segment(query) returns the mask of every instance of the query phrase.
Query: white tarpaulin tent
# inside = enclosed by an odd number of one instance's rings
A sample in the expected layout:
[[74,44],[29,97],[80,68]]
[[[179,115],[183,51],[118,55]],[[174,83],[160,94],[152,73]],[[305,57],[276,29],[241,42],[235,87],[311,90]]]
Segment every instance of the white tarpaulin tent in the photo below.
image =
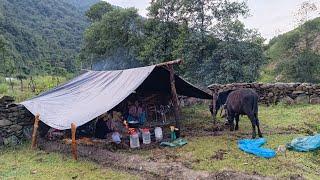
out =
[[[165,68],[154,66],[149,66],[125,70],[109,71],[89,71],[56,88],[42,94],[29,100],[20,103],[25,106],[31,113],[40,115],[40,120],[51,127],[61,130],[70,129],[71,123],[75,123],[78,127],[82,125],[110,110],[116,106],[137,89],[146,81],[155,82],[153,85],[149,83],[147,89],[159,90],[166,90],[166,83],[162,83],[169,73]],[[177,89],[178,94],[208,99],[212,96],[198,89],[178,76],[175,76]]]

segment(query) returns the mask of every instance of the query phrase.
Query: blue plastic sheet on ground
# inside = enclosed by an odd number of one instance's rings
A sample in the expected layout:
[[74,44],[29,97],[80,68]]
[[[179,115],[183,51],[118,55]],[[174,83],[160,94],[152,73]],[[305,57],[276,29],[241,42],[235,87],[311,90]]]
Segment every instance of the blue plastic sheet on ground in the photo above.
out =
[[266,143],[266,139],[262,138],[258,138],[260,139],[246,139],[240,140],[238,141],[238,145],[239,149],[240,149],[245,152],[256,155],[256,156],[266,158],[272,158],[276,156],[276,152],[273,150],[260,147]]
[[306,152],[315,150],[320,149],[320,134],[316,134],[318,135],[310,136],[306,136],[297,138],[292,140],[291,143],[287,144],[287,148],[290,149],[301,152]]

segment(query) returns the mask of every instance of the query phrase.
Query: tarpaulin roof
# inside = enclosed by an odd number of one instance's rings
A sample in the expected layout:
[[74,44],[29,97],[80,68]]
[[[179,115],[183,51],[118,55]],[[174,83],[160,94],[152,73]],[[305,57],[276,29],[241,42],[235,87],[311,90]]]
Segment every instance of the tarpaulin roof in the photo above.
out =
[[[154,66],[150,66],[130,69],[111,71],[89,71],[73,79],[68,82],[29,100],[20,103],[25,106],[31,113],[40,115],[40,120],[51,127],[62,130],[70,128],[71,123],[75,123],[78,127],[110,110],[116,106],[132,93],[136,91],[162,92],[169,93],[171,92],[170,85],[169,72],[166,68]],[[199,89],[176,75],[175,76],[175,81],[177,92],[180,95],[205,99],[210,99],[211,95]]]

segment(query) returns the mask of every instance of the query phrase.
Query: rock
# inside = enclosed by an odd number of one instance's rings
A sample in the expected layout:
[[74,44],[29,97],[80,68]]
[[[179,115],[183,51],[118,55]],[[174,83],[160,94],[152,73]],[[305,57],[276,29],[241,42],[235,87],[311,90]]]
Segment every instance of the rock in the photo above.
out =
[[3,144],[4,146],[4,139],[0,134],[0,148]]
[[310,98],[310,103],[313,104],[320,104],[320,97],[314,97]]
[[10,103],[14,102],[14,98],[9,96],[4,96],[0,98],[0,104],[6,103]]
[[23,133],[24,138],[30,140],[31,140],[32,136],[33,126],[27,126],[25,127],[24,127],[22,131]]
[[298,95],[300,96],[296,97],[295,102],[297,104],[308,104],[309,102],[309,97],[305,95]]
[[4,127],[7,126],[12,125],[12,122],[6,119],[2,119],[1,121],[0,119],[0,127]]
[[287,105],[291,105],[295,103],[295,101],[291,98],[289,96],[285,96],[287,97],[282,97],[284,98],[280,99],[280,103],[281,102]]
[[268,92],[268,97],[272,97],[274,95],[271,91],[269,94]]
[[15,125],[10,126],[10,129],[13,131],[18,131],[22,129],[23,127],[20,125],[15,124]]
[[7,146],[15,146],[19,144],[19,139],[15,136],[13,135],[7,138],[4,138],[4,145]]
[[294,95],[305,94],[305,91],[297,90],[298,91],[293,91],[292,94]]

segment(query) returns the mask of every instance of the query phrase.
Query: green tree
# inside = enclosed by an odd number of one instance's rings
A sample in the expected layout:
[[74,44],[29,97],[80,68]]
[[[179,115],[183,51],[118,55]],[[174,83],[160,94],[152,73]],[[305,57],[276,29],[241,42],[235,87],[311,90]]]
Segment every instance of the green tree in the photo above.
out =
[[92,6],[90,8],[86,13],[86,15],[92,22],[101,20],[103,15],[113,10],[114,10],[114,6],[113,8],[112,5],[106,2],[100,2],[96,4],[95,4]]
[[320,83],[320,55],[308,50],[303,51],[303,52],[292,58],[282,61],[277,70],[277,71],[282,72],[283,75],[285,80],[292,81],[306,82],[313,83]]
[[140,50],[140,46],[142,39],[142,17],[138,16],[137,9],[133,8],[123,9],[117,8],[103,15],[100,21],[94,22],[85,32],[85,45],[82,52],[87,55],[86,63],[90,62],[92,57],[108,58],[112,57],[117,56],[121,53],[123,58],[118,61],[132,61],[136,57],[137,57]]

